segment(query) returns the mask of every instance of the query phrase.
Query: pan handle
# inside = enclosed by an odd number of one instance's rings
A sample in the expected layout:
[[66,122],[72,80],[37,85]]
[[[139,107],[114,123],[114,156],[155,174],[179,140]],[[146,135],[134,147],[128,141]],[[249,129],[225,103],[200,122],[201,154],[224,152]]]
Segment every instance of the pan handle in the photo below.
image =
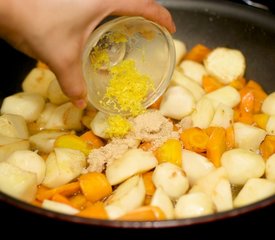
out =
[[262,9],[272,11],[270,12],[275,13],[275,5],[274,0],[242,0],[244,3],[248,5],[253,7]]

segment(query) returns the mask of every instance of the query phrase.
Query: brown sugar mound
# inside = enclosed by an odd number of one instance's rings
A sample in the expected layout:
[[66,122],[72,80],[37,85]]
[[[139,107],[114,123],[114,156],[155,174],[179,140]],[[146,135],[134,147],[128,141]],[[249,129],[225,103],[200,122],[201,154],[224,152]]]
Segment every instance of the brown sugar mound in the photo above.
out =
[[169,139],[179,139],[179,133],[173,130],[173,123],[166,118],[158,111],[148,111],[134,118],[130,119],[132,126],[132,130],[123,138],[114,138],[109,141],[110,142],[101,148],[92,150],[88,157],[88,161],[89,167],[83,171],[94,172],[92,171],[100,172],[104,171],[107,165],[112,163],[115,160],[121,157],[124,153],[130,149],[138,147],[141,142],[150,142],[152,147],[151,148],[152,151],[156,149]]

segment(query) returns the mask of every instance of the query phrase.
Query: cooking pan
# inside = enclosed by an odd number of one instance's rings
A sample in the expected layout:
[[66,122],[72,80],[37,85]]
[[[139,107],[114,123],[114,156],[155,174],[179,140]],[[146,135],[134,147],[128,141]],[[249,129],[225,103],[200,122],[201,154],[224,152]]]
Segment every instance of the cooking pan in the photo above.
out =
[[[174,38],[184,41],[188,49],[198,43],[201,43],[211,48],[222,46],[238,49],[242,51],[246,58],[247,62],[246,78],[259,82],[268,93],[275,91],[275,16],[269,12],[238,4],[227,1],[175,0],[169,0],[165,1],[159,1],[171,11],[177,26],[177,31],[174,35]],[[275,195],[266,199],[250,205],[236,209],[207,216],[189,219],[146,222],[111,221],[88,219],[65,215],[44,210],[24,203],[0,193],[1,207],[1,211],[6,220],[13,219],[13,214],[20,214],[21,217],[35,221],[35,219],[46,221],[56,221],[69,224],[85,225],[94,228],[107,227],[113,229],[119,229],[123,228],[132,229],[158,229],[179,228],[196,225],[201,225],[212,222],[219,222],[232,219],[238,221],[243,217],[251,218],[261,215],[262,219],[266,213],[274,212]],[[2,55],[1,72],[1,82],[0,95],[1,99],[20,90],[21,81],[34,65],[35,61],[14,50],[4,42],[0,41],[0,51]],[[274,216],[268,215],[268,219],[275,220]]]

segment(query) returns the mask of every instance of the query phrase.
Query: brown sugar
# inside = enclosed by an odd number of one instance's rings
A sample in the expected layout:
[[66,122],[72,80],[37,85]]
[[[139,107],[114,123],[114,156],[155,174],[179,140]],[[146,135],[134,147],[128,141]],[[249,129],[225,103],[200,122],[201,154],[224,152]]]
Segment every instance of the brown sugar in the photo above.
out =
[[169,139],[179,139],[179,133],[173,130],[173,123],[167,119],[158,111],[154,110],[150,110],[134,118],[129,119],[133,126],[131,131],[123,138],[114,138],[109,141],[110,142],[101,148],[92,150],[88,158],[89,167],[84,171],[94,172],[92,171],[100,172],[104,171],[105,167],[110,164],[115,160],[119,158],[128,150],[133,148],[137,148],[141,142],[150,142],[152,146],[150,150],[154,150],[157,148]]

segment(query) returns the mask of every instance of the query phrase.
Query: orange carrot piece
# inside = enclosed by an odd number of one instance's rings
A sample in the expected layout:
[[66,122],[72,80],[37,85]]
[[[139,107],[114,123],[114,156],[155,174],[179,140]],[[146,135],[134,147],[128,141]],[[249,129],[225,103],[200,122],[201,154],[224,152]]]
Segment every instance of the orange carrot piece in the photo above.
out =
[[253,80],[249,80],[246,86],[253,89],[258,90],[264,91],[263,90],[263,89],[257,82]]
[[221,165],[220,159],[223,153],[225,152],[226,148],[226,140],[225,133],[226,133],[225,129],[220,127],[216,127],[209,138],[209,140],[207,146],[207,158],[213,163],[215,167],[220,167]]
[[152,147],[152,143],[150,142],[143,142],[143,143],[139,145],[139,149],[140,148],[145,151],[149,151]]
[[73,182],[57,187],[58,188],[49,189],[43,186],[39,186],[36,196],[37,199],[41,201],[45,200],[46,199],[50,199],[52,198],[54,194],[58,193],[64,196],[70,196],[80,191],[80,186],[79,182]]
[[79,212],[79,213],[75,215],[78,216],[89,218],[106,219],[108,219],[108,215],[105,209],[103,202],[97,202],[92,205]]
[[148,206],[146,205],[150,205],[152,198],[152,196],[148,195],[146,195],[144,201],[143,205]]
[[216,127],[211,126],[213,127],[209,127],[202,130],[209,136],[211,135],[215,128]]
[[190,60],[195,61],[200,63],[204,62],[203,61],[211,51],[211,49],[210,49],[204,45],[200,44],[196,44],[185,56],[184,59],[186,60]]
[[88,200],[92,202],[96,202],[100,200],[105,197],[109,196],[112,192],[112,188],[105,175],[101,173],[95,172],[90,172],[79,177],[79,181],[82,192],[87,199]]
[[239,78],[231,82],[229,85],[233,87],[238,90],[241,90],[246,84],[246,79],[242,77]]
[[243,94],[241,92],[242,99],[241,97],[240,109],[241,111],[246,112],[250,112],[252,113],[254,109],[254,106],[255,96],[253,91],[248,91]]
[[233,149],[235,146],[235,137],[234,130],[233,126],[228,127],[225,131],[225,135],[226,147],[227,150]]
[[69,199],[66,197],[58,193],[56,193],[52,196],[51,200],[54,201],[62,203],[69,205],[71,205]]
[[118,218],[118,220],[133,221],[151,221],[162,220],[166,219],[166,217],[162,210],[158,207],[154,206],[143,206],[133,210]]
[[220,81],[215,78],[211,76],[208,75],[204,75],[203,77],[202,84],[204,90],[208,93],[218,89],[224,86]]
[[205,152],[206,150],[209,138],[209,137],[202,129],[195,127],[194,128],[190,128],[185,130],[181,133],[180,139],[182,140],[184,148],[198,153]]
[[153,171],[148,171],[150,172],[147,172],[143,174],[142,175],[145,187],[146,193],[146,195],[152,196],[154,193],[156,189],[154,184],[152,180]]
[[162,100],[162,96],[158,98],[153,104],[148,107],[151,109],[159,109],[160,107],[161,102]]
[[253,120],[257,125],[259,127],[265,130],[266,128],[266,126],[270,116],[267,114],[261,113],[263,114],[254,114],[253,116]]
[[40,201],[36,200],[35,200],[31,202],[31,204],[37,207],[41,207],[42,205],[42,203]]
[[92,148],[81,138],[80,137],[73,134],[68,134],[57,137],[57,138],[54,144],[55,148],[56,147],[68,148],[78,150],[82,152],[87,156],[90,152]]
[[260,149],[260,153],[265,161],[266,160],[271,156],[271,155],[275,153],[275,136],[268,135],[268,137],[267,135],[262,143],[261,142]]
[[82,210],[86,207],[87,203],[87,201],[86,197],[82,194],[81,193],[76,195],[75,195],[69,198],[70,204],[77,209]]
[[165,162],[169,162],[179,166],[181,167],[182,165],[182,146],[180,141],[176,139],[168,139],[165,143],[158,148],[154,153],[159,163]]
[[241,90],[241,101],[239,107],[239,116],[238,121],[243,122],[241,123],[252,124],[253,122],[253,116],[254,110],[255,96],[253,91],[246,88],[245,88]]
[[37,69],[38,68],[44,69],[48,69],[50,68],[46,65],[48,64],[43,63],[42,61],[38,61],[36,64]]
[[258,113],[261,111],[261,107],[263,102],[267,96],[267,92],[266,94],[265,92],[259,84],[252,80],[249,80],[245,87],[242,89],[240,91],[241,98],[250,91],[251,92],[253,93],[254,97],[254,107],[253,109],[254,113]]
[[80,191],[80,183],[78,182],[71,182],[73,183],[69,183],[61,186],[57,188],[57,192],[65,196],[70,196],[74,194],[75,194]]
[[91,131],[88,131],[82,134],[80,137],[85,142],[92,148],[99,148],[103,146],[104,146],[104,142],[90,130]]

